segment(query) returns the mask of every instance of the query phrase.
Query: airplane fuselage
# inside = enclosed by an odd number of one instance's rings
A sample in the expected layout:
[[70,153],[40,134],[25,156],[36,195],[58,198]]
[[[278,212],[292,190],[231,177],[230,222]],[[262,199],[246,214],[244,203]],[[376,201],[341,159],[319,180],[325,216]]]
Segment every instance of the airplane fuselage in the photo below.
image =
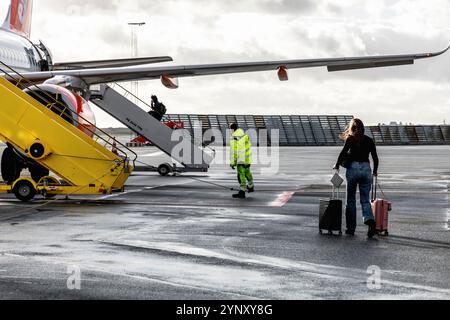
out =
[[[12,68],[18,72],[28,72],[43,71],[42,61],[44,61],[44,59],[39,51],[33,43],[29,39],[14,33],[7,30],[0,29],[0,61]],[[0,69],[8,69],[1,65],[0,63]],[[10,73],[12,70],[5,70],[6,73]]]

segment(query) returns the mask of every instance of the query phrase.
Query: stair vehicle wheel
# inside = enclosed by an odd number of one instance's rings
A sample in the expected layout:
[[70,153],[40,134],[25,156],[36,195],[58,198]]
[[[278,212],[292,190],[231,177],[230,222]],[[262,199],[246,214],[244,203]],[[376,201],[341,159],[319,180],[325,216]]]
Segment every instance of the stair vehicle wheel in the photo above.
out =
[[13,148],[7,147],[3,152],[1,160],[1,172],[2,178],[6,183],[10,185],[19,178],[22,170],[22,166],[20,165],[18,157],[15,154]]
[[166,176],[172,171],[169,165],[167,164],[161,164],[158,168],[158,173],[162,176]]
[[33,199],[36,194],[36,190],[32,183],[30,181],[26,180],[21,180],[17,181],[13,189],[14,195],[15,193],[16,198],[24,202],[27,202]]

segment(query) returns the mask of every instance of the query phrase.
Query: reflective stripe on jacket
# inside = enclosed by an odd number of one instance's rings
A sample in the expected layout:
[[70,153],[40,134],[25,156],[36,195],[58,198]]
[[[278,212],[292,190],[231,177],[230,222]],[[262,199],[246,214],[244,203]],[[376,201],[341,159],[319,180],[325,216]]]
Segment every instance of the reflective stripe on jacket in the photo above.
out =
[[242,129],[238,129],[233,133],[230,144],[231,149],[230,156],[230,161],[231,165],[243,164],[244,165],[252,165],[252,160],[251,143],[249,138]]

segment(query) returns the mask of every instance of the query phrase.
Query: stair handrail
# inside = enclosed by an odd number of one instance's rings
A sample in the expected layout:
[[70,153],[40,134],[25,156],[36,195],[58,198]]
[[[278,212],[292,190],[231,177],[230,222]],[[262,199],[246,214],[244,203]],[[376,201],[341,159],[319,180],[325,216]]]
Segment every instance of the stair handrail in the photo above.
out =
[[[58,105],[64,108],[61,114],[63,114],[67,110],[73,115],[77,115],[77,121],[73,117],[71,118],[79,124],[78,118],[80,118],[95,129],[94,131],[89,128],[85,126],[84,128],[95,136],[99,139],[105,142],[105,146],[108,145],[114,147],[114,142],[117,142],[115,147],[118,152],[121,152],[124,157],[124,162],[128,161],[129,155],[121,149],[116,146],[119,145],[134,155],[134,159],[132,161],[134,167],[137,158],[137,154],[133,151],[121,143],[104,131],[91,122],[64,105],[59,101],[45,91],[40,88],[39,85],[29,80],[13,68],[6,64],[0,60],[0,71],[5,75],[5,79],[11,82],[11,80],[16,82],[15,86],[20,88],[19,85],[22,85],[24,82],[29,85],[24,87],[29,88],[34,87],[38,89],[40,94],[41,93],[51,100],[46,99],[40,95],[40,97],[48,104],[44,106],[50,110],[56,105]],[[106,140],[95,131],[98,131],[108,137],[108,140]],[[108,142],[112,138],[113,143]],[[4,69],[4,68],[11,71],[9,72]],[[8,76],[11,79],[7,79]],[[16,75],[18,78],[17,80]]]
[[[116,86],[120,88],[122,90],[128,95],[132,97],[146,106],[152,111],[152,107],[146,102],[121,85],[119,83],[115,82],[111,83],[112,87]],[[186,129],[187,135],[197,144],[204,148],[207,148],[214,152],[215,155],[215,150],[208,145],[206,145],[201,141],[196,140]],[[172,121],[167,115],[163,115],[162,120],[167,121]],[[184,129],[180,127],[175,123],[176,128],[179,129]]]

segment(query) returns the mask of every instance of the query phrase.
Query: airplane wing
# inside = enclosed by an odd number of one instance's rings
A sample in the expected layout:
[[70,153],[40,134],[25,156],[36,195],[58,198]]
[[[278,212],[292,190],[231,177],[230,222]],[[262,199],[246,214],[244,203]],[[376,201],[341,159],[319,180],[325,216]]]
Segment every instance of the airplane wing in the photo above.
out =
[[111,68],[123,67],[141,65],[150,64],[173,61],[172,57],[165,56],[160,57],[135,58],[127,59],[103,60],[90,61],[68,62],[57,63],[53,64],[53,70],[63,70],[86,69]]
[[322,59],[290,60],[216,64],[173,66],[161,66],[157,67],[145,66],[140,66],[117,68],[109,68],[73,70],[60,70],[44,72],[22,73],[24,77],[32,81],[42,81],[58,76],[65,77],[69,76],[82,79],[88,85],[98,84],[112,82],[145,80],[152,79],[161,79],[163,83],[167,86],[164,80],[169,81],[174,78],[238,73],[262,71],[278,71],[280,80],[287,80],[287,69],[318,67],[327,67],[329,72],[348,70],[393,66],[413,64],[415,60],[434,57],[442,54],[450,48],[450,44],[446,49],[438,52],[430,53],[395,55],[388,55],[357,57]]

